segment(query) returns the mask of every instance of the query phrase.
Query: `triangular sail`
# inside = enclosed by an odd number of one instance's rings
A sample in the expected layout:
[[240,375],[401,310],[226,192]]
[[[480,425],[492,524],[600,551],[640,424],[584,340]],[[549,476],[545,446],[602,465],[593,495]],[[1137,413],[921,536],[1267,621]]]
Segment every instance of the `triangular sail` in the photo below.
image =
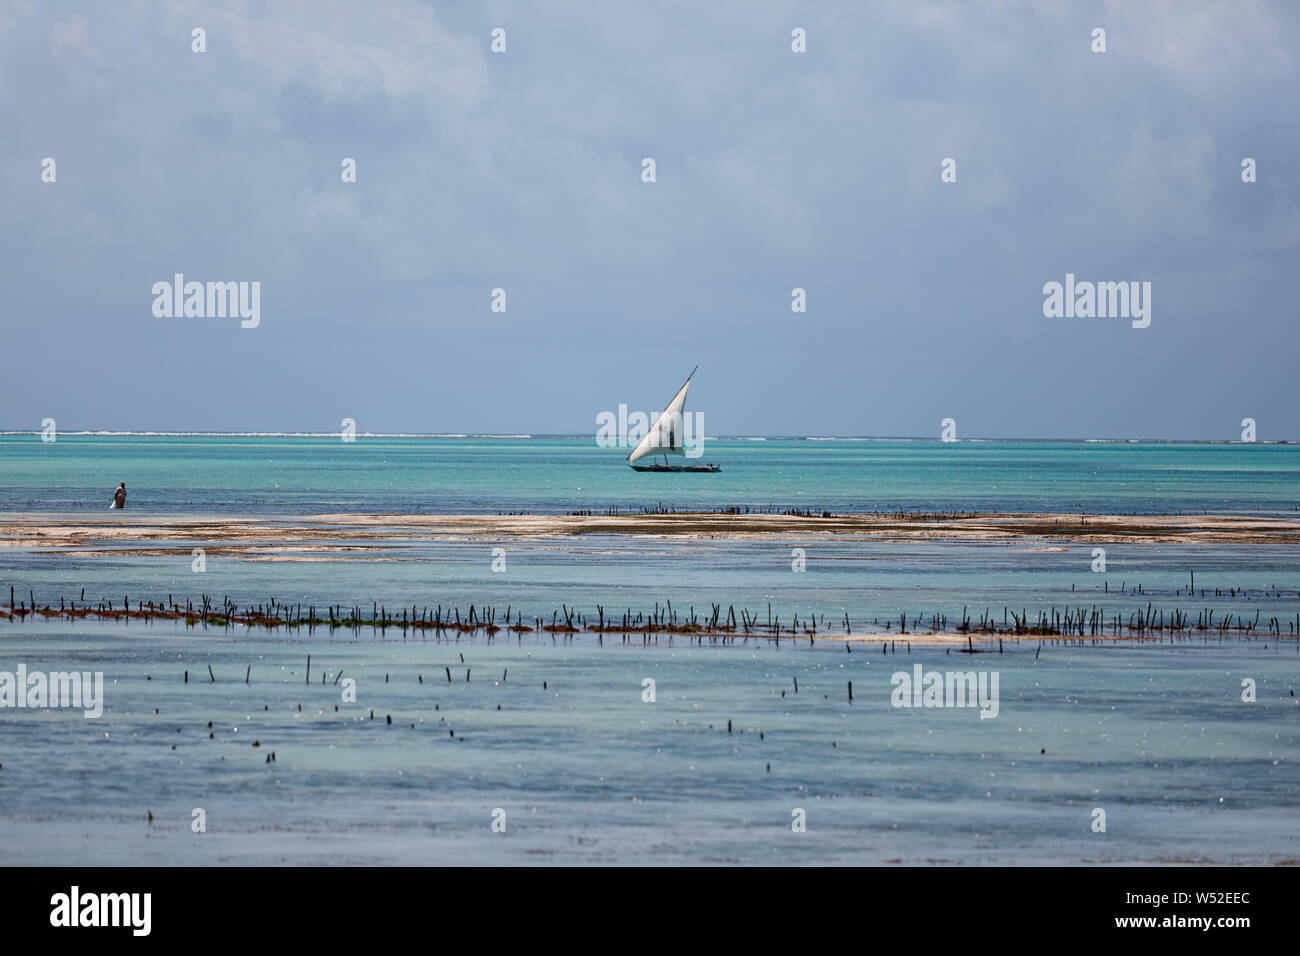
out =
[[628,457],[628,463],[634,463],[644,456],[660,454],[685,456],[683,440],[683,409],[688,389],[695,370],[691,374],[664,410]]

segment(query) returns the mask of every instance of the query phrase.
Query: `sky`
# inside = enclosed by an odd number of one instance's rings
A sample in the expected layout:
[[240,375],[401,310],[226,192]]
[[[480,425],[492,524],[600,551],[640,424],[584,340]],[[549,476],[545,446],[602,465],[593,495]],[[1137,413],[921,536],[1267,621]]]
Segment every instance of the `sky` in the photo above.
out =
[[[1237,439],[1248,416],[1261,440],[1300,439],[1296,376],[1300,352],[1300,126],[1297,122],[1300,4],[1281,2],[707,2],[380,2],[77,3],[6,0],[0,21],[0,428],[157,430],[336,431],[350,417],[360,432],[594,433],[601,411],[659,410],[698,363],[686,409],[702,413],[706,435],[935,436],[951,417],[959,437]],[[154,284],[185,281],[260,282],[259,324],[245,329],[238,318],[155,316]],[[1149,327],[1118,318],[1044,316],[1044,284],[1075,281],[1151,283]],[[793,289],[803,289],[807,311],[792,312]],[[1255,160],[1255,182],[1242,182],[1244,158]],[[344,159],[355,159],[356,182],[343,182]],[[493,311],[493,289],[505,289],[505,311]]]

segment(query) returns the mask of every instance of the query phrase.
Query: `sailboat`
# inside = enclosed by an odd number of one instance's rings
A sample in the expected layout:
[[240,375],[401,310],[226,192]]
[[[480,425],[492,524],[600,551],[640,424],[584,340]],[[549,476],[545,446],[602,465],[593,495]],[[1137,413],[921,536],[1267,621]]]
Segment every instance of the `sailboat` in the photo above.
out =
[[[628,463],[634,470],[656,472],[717,472],[721,470],[717,464],[698,464],[692,463],[669,465],[667,455],[686,457],[686,452],[683,440],[683,410],[688,388],[695,373],[698,369],[698,364],[670,402],[628,457]],[[655,462],[651,456],[663,455],[663,463]],[[697,442],[702,439],[703,435],[694,437]]]

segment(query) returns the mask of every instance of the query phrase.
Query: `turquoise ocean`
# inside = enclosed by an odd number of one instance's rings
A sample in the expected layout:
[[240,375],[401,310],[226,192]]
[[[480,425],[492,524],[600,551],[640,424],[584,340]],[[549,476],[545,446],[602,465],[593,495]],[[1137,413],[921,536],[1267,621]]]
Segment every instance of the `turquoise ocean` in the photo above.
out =
[[0,511],[69,511],[105,509],[118,482],[127,482],[130,509],[158,513],[293,514],[348,512],[405,513],[561,512],[666,506],[695,511],[728,506],[829,509],[836,512],[953,511],[1151,513],[1291,513],[1300,508],[1300,444],[1189,444],[1109,442],[1041,442],[744,438],[705,439],[701,461],[720,464],[717,475],[636,473],[625,464],[626,449],[598,447],[592,436],[525,438],[388,438],[359,435],[353,443],[330,437],[60,435],[48,444],[30,434],[0,434]]

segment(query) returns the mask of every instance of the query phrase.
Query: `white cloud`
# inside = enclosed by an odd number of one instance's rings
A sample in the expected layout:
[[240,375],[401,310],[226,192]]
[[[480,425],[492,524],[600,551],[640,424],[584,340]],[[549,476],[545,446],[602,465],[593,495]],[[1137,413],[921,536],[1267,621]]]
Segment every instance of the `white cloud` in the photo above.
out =
[[1264,0],[1203,0],[1193,3],[1170,0],[1150,0],[1140,3],[1105,0],[1109,20],[1113,23],[1107,36],[1111,51],[1134,55],[1177,76],[1181,80],[1200,87],[1220,82],[1225,73],[1279,75],[1293,72],[1293,60],[1281,42],[1279,30]]

